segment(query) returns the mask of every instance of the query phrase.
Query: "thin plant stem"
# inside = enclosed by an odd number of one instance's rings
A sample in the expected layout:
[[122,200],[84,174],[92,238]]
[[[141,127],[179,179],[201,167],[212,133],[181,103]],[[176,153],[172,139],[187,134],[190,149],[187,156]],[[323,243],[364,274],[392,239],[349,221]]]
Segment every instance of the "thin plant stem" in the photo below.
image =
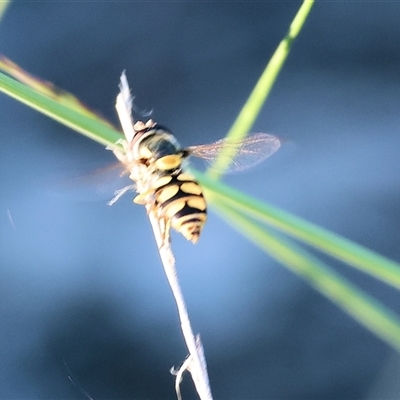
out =
[[207,198],[211,204],[215,199],[221,201],[256,220],[267,224],[335,258],[347,263],[395,288],[400,289],[400,264],[375,252],[312,223],[302,219],[283,210],[279,209],[236,190],[221,182],[217,182],[194,170],[190,170],[206,190]]
[[8,0],[1,0],[0,3],[0,21],[3,18],[5,13],[7,9],[10,4],[10,1]]
[[97,116],[92,113],[88,113],[83,107],[79,108],[75,105],[72,107],[60,102],[60,98],[53,98],[4,74],[0,73],[0,90],[6,94],[74,130],[105,146],[112,146],[123,136],[118,131]]
[[249,216],[238,211],[219,198],[214,200],[214,205],[222,216],[237,230],[279,262],[287,267],[295,273],[307,280],[311,285],[361,324],[394,348],[395,350],[400,351],[400,319],[398,315],[342,277],[328,266],[292,242],[276,236],[263,226],[262,228],[249,219]]
[[[286,35],[280,43],[269,61],[263,73],[257,82],[248,99],[241,110],[229,131],[226,137],[227,141],[238,142],[245,137],[250,130],[257,118],[261,109],[267,98],[286,60],[291,48],[292,43],[296,39],[302,28],[314,3],[314,0],[304,0],[295,17],[292,22]],[[227,147],[221,151],[218,157],[210,168],[207,173],[211,178],[218,179],[227,170],[235,154],[233,150]]]
[[[189,353],[189,357],[190,361],[185,366],[191,374],[195,386],[201,400],[211,400],[212,396],[208,376],[206,363],[202,346],[199,340],[199,336],[195,337],[191,325],[189,316],[182,291],[179,282],[175,265],[175,260],[169,242],[165,243],[163,235],[159,227],[159,222],[157,216],[146,206],[156,240],[164,270],[176,303],[182,331]],[[177,374],[177,383],[176,387],[179,388],[180,375]],[[180,397],[180,392],[177,390],[178,398]]]
[[[161,259],[164,269],[166,275],[176,302],[182,331],[189,353],[189,360],[184,363],[185,367],[190,372],[197,391],[201,400],[212,400],[211,392],[204,353],[199,337],[196,338],[193,332],[183,295],[179,283],[175,266],[175,259],[170,245],[168,228],[164,222],[160,220],[152,204],[146,204],[146,208],[153,230]],[[123,73],[121,77],[120,93],[117,98],[116,107],[127,142],[130,143],[134,137],[135,133],[131,110],[132,101],[128,84],[125,74]],[[138,184],[149,179],[131,169],[131,178]],[[177,381],[176,385],[179,389],[179,384],[182,374],[182,369],[176,376]],[[177,390],[178,399],[181,392]],[[129,145],[124,147],[129,150]]]

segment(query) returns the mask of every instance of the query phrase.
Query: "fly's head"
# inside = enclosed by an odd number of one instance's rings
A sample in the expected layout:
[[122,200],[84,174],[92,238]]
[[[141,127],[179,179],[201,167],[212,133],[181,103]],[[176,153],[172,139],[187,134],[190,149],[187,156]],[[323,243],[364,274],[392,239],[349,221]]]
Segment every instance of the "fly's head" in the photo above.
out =
[[184,154],[179,144],[169,129],[154,123],[151,119],[145,124],[140,121],[135,124],[134,128],[136,132],[131,144],[131,152],[133,160],[149,167],[153,167],[157,170],[166,171],[171,171],[180,167],[182,160]]

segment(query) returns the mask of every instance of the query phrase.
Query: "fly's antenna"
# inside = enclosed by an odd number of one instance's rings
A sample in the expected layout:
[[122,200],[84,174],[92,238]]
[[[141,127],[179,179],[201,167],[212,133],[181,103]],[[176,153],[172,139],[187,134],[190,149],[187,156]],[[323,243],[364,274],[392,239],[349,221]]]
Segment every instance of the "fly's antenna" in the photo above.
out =
[[132,97],[132,109],[134,112],[142,117],[150,117],[153,113],[154,110],[153,109],[147,110],[143,110],[139,109],[139,107],[135,104],[134,99],[135,101],[135,97]]

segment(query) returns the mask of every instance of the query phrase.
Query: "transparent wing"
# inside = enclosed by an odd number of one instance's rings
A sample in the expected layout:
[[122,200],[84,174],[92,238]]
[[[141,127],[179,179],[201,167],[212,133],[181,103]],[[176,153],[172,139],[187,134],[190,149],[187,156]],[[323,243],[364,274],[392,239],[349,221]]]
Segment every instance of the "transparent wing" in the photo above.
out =
[[79,171],[71,175],[71,172],[60,174],[55,174],[52,180],[50,191],[54,194],[73,201],[85,202],[110,200],[114,196],[116,191],[132,183],[128,177],[128,172],[120,162],[116,162],[106,166],[91,170],[90,172]]
[[226,172],[242,171],[250,168],[262,162],[278,150],[281,144],[280,139],[276,136],[264,133],[258,133],[247,137],[241,141],[235,142],[228,141],[227,139],[223,139],[211,144],[187,147],[186,149],[190,155],[204,159],[207,163],[212,164],[219,154],[222,148],[227,149],[228,153],[232,153],[232,161],[230,166]]

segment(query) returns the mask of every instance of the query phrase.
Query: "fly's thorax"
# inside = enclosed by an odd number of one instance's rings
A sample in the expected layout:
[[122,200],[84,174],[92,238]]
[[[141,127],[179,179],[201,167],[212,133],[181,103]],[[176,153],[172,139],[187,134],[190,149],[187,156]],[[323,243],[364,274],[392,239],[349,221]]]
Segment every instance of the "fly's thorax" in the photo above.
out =
[[154,163],[156,168],[163,171],[171,171],[181,166],[183,154],[181,147],[175,138],[169,130],[158,125],[156,125],[150,128],[147,128],[141,131],[137,132],[132,142],[132,155],[136,160],[149,166]]

